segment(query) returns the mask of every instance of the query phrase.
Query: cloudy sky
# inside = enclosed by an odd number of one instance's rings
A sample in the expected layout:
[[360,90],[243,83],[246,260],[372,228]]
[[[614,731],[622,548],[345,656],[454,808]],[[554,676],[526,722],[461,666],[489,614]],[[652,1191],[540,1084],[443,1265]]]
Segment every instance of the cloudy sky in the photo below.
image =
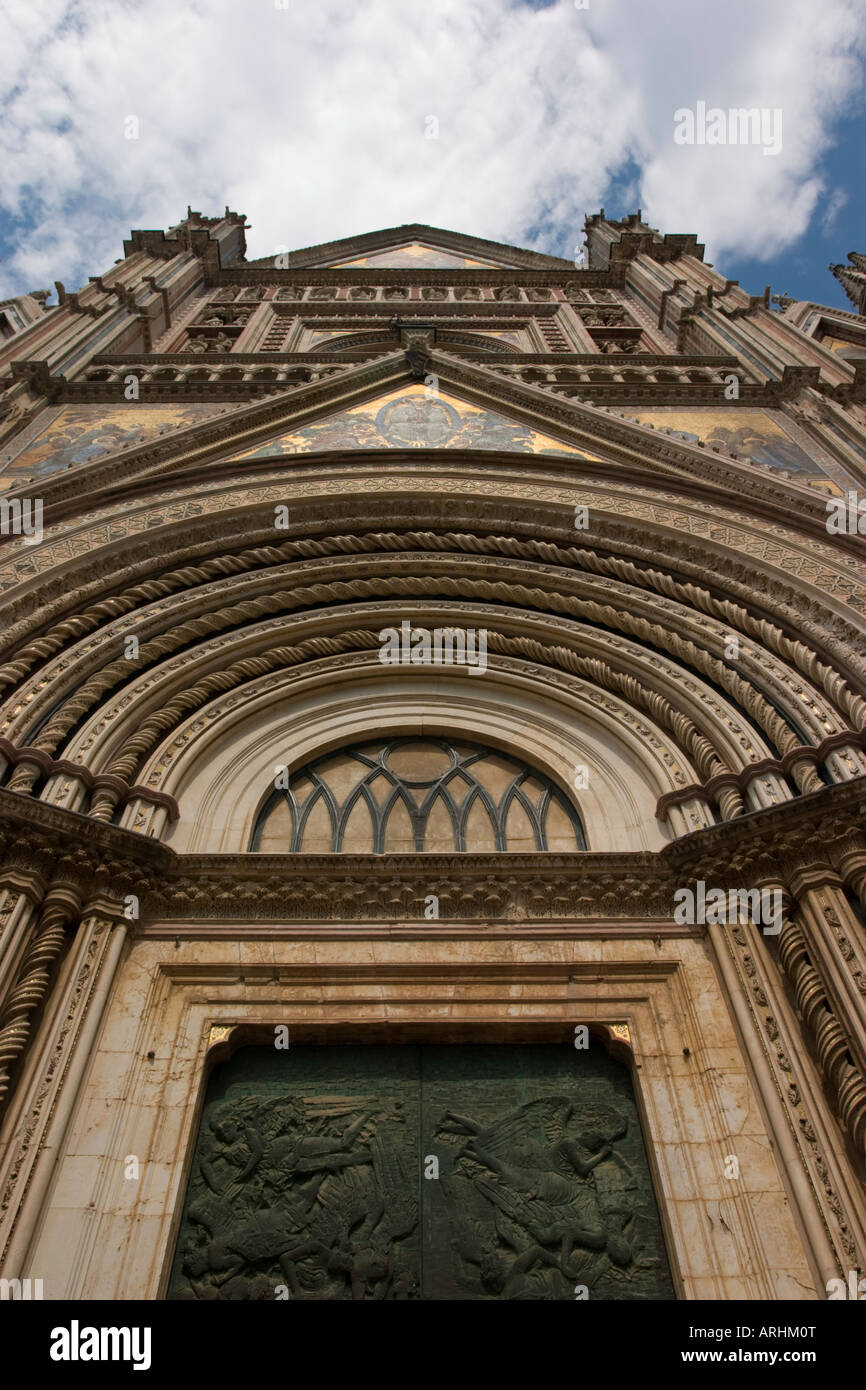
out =
[[[249,257],[416,220],[570,256],[582,240],[583,215],[603,207],[615,217],[638,208],[661,230],[699,233],[711,261],[749,288],[845,304],[826,266],[866,247],[866,0],[524,0],[5,0],[0,15],[0,297],[62,280],[70,290],[112,265],[132,227],[169,227],[191,207],[211,215],[227,206],[247,214]],[[680,144],[674,139],[676,111],[696,111],[701,101],[709,108],[762,107],[781,124],[781,150],[765,154],[763,144]]]

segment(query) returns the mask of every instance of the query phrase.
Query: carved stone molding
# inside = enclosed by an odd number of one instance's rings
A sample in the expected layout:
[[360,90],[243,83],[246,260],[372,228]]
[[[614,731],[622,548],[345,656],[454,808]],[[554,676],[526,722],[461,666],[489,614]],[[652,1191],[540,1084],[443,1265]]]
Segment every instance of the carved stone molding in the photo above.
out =
[[182,855],[146,836],[0,789],[0,854],[7,866],[26,862],[27,851],[55,856],[66,878],[83,897],[105,883],[116,898],[133,891],[141,896],[142,921],[173,920],[382,921],[419,917],[424,930],[423,901],[427,891],[439,893],[441,920],[498,922],[598,918],[610,922],[672,921],[675,891],[701,877],[708,883],[741,884],[786,881],[800,864],[823,865],[825,882],[839,882],[834,859],[845,851],[851,831],[861,833],[866,813],[866,776],[693,833],[671,843],[658,853],[495,855]]
[[0,1155],[0,1258],[6,1270],[23,1265],[77,1093],[117,967],[126,931],[117,907],[95,898],[86,907],[68,953],[65,972],[58,982],[39,1037],[34,1042],[7,1116],[7,1143]]
[[[866,1254],[866,1238],[856,1193],[849,1188],[850,1176],[836,1152],[839,1141],[836,1123],[829,1113],[802,1047],[800,1036],[778,987],[758,930],[746,924],[722,929],[713,939],[717,952],[725,952],[734,967],[752,1032],[746,1044],[757,1047],[769,1070],[769,1077],[785,1119],[798,1166],[811,1191],[828,1246],[827,1253],[839,1271],[861,1262]],[[821,1232],[811,1238],[816,1261],[821,1266]],[[833,1270],[825,1264],[824,1276]]]

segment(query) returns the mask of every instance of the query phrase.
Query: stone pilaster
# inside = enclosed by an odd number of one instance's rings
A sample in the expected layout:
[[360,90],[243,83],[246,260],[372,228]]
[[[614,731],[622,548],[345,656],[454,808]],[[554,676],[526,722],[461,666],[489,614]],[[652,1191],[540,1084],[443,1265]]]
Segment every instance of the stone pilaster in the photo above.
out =
[[122,952],[128,926],[118,905],[105,898],[94,898],[82,914],[60,976],[56,984],[0,1132],[0,1249],[4,1272],[22,1268],[76,1102]]
[[817,1287],[823,1288],[827,1280],[866,1260],[866,1226],[863,1221],[858,1179],[843,1153],[837,1123],[825,1099],[817,1072],[803,1048],[801,1027],[785,995],[779,975],[767,953],[760,928],[748,923],[712,927],[708,936],[753,1075],[801,1229],[802,1237],[815,1271]]

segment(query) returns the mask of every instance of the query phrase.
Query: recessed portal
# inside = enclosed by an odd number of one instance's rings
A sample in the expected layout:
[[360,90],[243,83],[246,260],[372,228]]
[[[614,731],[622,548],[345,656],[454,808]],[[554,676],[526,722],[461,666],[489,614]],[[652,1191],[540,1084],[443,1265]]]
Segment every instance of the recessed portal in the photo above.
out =
[[208,1087],[170,1283],[170,1299],[477,1300],[672,1299],[674,1292],[630,1078],[625,1068],[594,1041],[585,1051],[564,1045],[443,1045],[250,1047],[216,1069]]

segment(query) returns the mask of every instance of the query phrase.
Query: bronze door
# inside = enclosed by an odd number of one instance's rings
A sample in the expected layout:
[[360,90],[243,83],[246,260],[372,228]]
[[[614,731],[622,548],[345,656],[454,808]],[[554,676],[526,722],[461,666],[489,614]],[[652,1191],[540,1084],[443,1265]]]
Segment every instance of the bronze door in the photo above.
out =
[[244,1048],[215,1072],[209,1084],[170,1281],[169,1297],[185,1299],[671,1299],[674,1293],[629,1074],[597,1044],[584,1051],[561,1045],[298,1046],[287,1049]]

